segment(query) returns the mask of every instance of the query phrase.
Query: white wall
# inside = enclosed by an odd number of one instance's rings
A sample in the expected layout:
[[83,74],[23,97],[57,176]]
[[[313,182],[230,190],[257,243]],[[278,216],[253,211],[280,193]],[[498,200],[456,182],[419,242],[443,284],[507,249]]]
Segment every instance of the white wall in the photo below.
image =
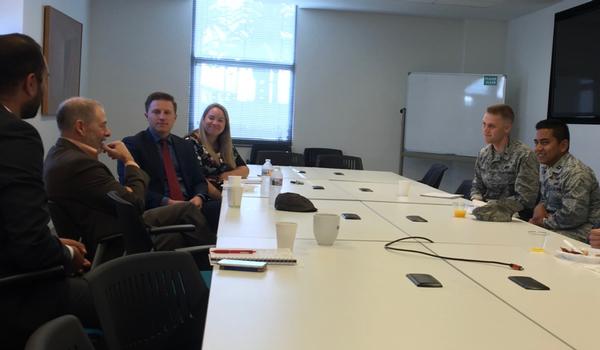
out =
[[[506,23],[493,21],[469,21],[390,15],[319,10],[300,10],[298,15],[296,55],[295,111],[293,150],[300,151],[305,147],[326,147],[342,149],[344,153],[362,157],[366,169],[398,171],[401,140],[401,123],[399,111],[405,104],[407,74],[412,71],[443,72],[502,73],[504,69]],[[463,178],[472,177],[472,164],[454,163],[450,165],[454,173],[449,175],[442,188],[454,190]],[[406,176],[420,178],[432,162],[409,160],[404,166]]]
[[[585,0],[565,0],[555,5],[509,22],[506,55],[506,71],[513,84],[508,84],[508,100],[516,109],[517,119],[518,137],[531,146],[535,135],[535,125],[538,120],[546,119],[549,90],[554,14],[586,2]],[[600,158],[597,151],[597,143],[600,125],[578,125],[572,124],[568,126],[571,132],[571,153],[593,168],[596,174],[600,174]]]
[[[89,10],[90,0],[23,0],[23,18],[22,33],[29,35],[41,45],[43,45],[43,6],[49,5],[62,12],[83,24],[82,52],[81,67],[80,94],[84,96],[87,92],[88,81],[89,37]],[[59,135],[54,116],[39,116],[35,118],[28,120],[40,133],[44,146],[45,153],[55,143]]]
[[23,24],[23,0],[11,0],[9,1],[4,1],[0,2],[0,34],[6,34],[18,32],[22,32]]
[[[89,76],[90,81],[88,97],[96,99],[103,103],[106,111],[109,127],[113,133],[112,139],[121,139],[126,136],[134,134],[147,127],[147,122],[144,116],[144,101],[149,94],[155,91],[164,91],[173,95],[178,103],[178,119],[173,132],[180,135],[187,133],[192,27],[192,0],[104,0],[91,2],[92,19]],[[105,159],[107,164],[115,170],[114,162]]]

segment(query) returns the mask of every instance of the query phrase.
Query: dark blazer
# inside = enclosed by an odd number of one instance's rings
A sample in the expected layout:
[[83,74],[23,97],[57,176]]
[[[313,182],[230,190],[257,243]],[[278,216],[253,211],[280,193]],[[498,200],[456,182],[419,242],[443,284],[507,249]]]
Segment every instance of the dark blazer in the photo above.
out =
[[59,265],[70,265],[70,254],[57,238],[52,235],[48,227],[49,217],[46,205],[47,201],[42,180],[43,145],[37,130],[27,122],[21,120],[0,105],[0,277]]
[[[81,236],[88,249],[93,251],[98,239],[117,232],[116,215],[113,204],[107,196],[108,191],[117,191],[120,196],[135,205],[142,212],[144,208],[144,202],[145,190],[149,181],[148,175],[142,170],[135,166],[127,166],[125,170],[125,184],[133,191],[130,192],[118,182],[107,166],[95,158],[87,154],[76,145],[64,138],[59,138],[56,143],[49,151],[44,164],[44,179],[46,189],[49,199],[57,203],[70,217],[73,225],[77,230],[76,234]],[[60,233],[68,235],[73,233]]]
[[[133,136],[124,138],[123,141],[140,167],[150,175],[150,182],[146,196],[146,209],[149,209],[161,206],[161,202],[165,194],[165,190],[164,186],[166,178],[162,161],[158,148],[152,136],[148,130],[144,130]],[[183,180],[188,201],[193,196],[200,195],[205,199],[208,192],[207,183],[199,166],[192,143],[174,135],[171,135],[172,143]],[[123,183],[124,179],[123,164],[119,162],[118,169],[120,181]]]

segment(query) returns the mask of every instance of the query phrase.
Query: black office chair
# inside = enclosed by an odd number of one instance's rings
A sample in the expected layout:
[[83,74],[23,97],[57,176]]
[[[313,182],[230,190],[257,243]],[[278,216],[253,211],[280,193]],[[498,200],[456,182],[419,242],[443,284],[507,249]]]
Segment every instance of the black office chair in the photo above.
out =
[[183,252],[171,251],[134,254],[116,259],[103,264],[86,276],[88,280],[108,348],[113,349],[149,350],[162,349],[201,349],[208,299],[208,289],[200,277],[199,271],[190,255]]
[[[141,215],[138,210],[134,205],[120,197],[116,191],[111,191],[106,195],[114,202],[117,215],[117,220],[121,231],[126,233],[123,236],[123,241],[126,254],[128,255],[153,251],[154,247],[151,237],[155,235],[170,234],[178,234],[184,232],[191,232],[195,230],[194,225],[188,224],[163,226],[161,227],[149,227],[144,223]],[[209,260],[208,251],[215,245],[203,245],[177,249],[177,251],[181,251],[189,253],[193,257],[197,264],[199,269],[203,271],[211,271],[212,267]]]
[[324,154],[335,154],[341,157],[343,154],[341,150],[326,148],[304,148],[304,154],[305,166],[312,167],[316,167],[317,156]]
[[303,154],[299,153],[294,153],[294,152],[291,154],[292,158],[292,166],[304,166],[305,164],[305,162]]
[[[61,238],[67,238],[80,241],[81,237],[78,233],[82,231],[79,228],[67,213],[65,209],[56,202],[52,200],[48,200],[47,204],[50,214],[50,216],[56,232]],[[83,243],[87,245],[88,241]]]
[[344,168],[349,169],[359,170],[363,170],[363,165],[362,160],[360,157],[343,155],[343,158]]
[[28,272],[12,275],[0,277],[0,288],[16,286],[25,284],[30,285],[34,282],[42,280],[65,278],[65,273],[64,268],[61,264],[61,266],[56,266],[34,271]]
[[251,150],[250,158],[248,162],[250,164],[263,164],[264,160],[260,163],[257,158],[259,151],[284,151],[291,152],[291,147],[290,145],[274,143],[270,143],[266,144],[253,144]]
[[101,264],[107,261],[123,255],[124,251],[122,234],[118,233],[109,235],[102,238],[95,242],[90,242],[81,237],[82,228],[78,227],[75,222],[64,208],[57,202],[49,200],[48,206],[53,224],[58,235],[63,238],[68,238],[83,242],[88,250],[88,257],[92,263],[91,269],[95,268]]
[[256,164],[264,164],[265,160],[269,158],[272,165],[283,166],[288,166],[292,165],[292,152],[286,151],[271,151],[263,150],[257,152],[256,160]]
[[29,338],[25,346],[25,350],[65,350],[69,349],[86,350],[94,350],[93,346],[86,334],[78,318],[72,315],[65,315],[47,322],[38,328]]
[[315,165],[317,167],[325,168],[329,168],[344,169],[345,167],[342,156],[338,154],[318,154]]
[[151,238],[152,235],[167,234],[171,234],[183,232],[191,232],[195,230],[194,226],[189,224],[179,225],[172,225],[160,227],[150,227],[145,224],[139,211],[134,205],[120,197],[116,191],[111,191],[106,195],[112,200],[115,205],[115,209],[117,214],[117,220],[120,232],[124,232],[123,239],[125,250],[127,255],[151,251],[155,248]]
[[444,174],[448,167],[442,164],[433,164],[424,176],[419,182],[420,182],[435,188],[439,188]]
[[470,196],[472,185],[472,180],[470,179],[466,179],[468,180],[463,180],[455,192],[455,194],[461,194],[465,199],[470,200]]

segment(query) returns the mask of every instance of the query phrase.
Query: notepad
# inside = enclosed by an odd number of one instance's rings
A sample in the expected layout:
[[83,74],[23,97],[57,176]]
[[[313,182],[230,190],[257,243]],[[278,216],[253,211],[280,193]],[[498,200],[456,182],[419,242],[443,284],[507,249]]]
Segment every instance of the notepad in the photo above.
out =
[[421,194],[421,196],[428,197],[446,199],[455,199],[463,197],[463,195],[461,194],[453,194],[442,192],[428,192],[430,193],[425,193]]
[[[290,249],[256,249],[254,253],[213,253],[213,250],[221,250],[221,248],[213,248],[210,252],[210,260],[212,265],[222,259],[230,259],[250,261],[263,261],[268,263],[266,264],[285,265],[296,265],[297,260]],[[231,250],[236,250],[233,248],[228,248]]]

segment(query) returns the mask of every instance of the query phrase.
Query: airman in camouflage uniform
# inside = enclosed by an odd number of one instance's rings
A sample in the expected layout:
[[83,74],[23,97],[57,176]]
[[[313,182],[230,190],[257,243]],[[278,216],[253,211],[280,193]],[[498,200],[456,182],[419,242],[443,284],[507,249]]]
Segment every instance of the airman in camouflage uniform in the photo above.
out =
[[517,202],[518,210],[535,207],[539,189],[539,165],[532,150],[518,140],[510,140],[503,152],[497,152],[491,144],[482,149],[479,153],[475,166],[475,174],[470,198],[484,201],[502,199],[511,199]]
[[593,224],[600,216],[600,191],[598,183],[593,171],[587,166],[569,153],[565,153],[553,166],[541,165],[540,170],[541,192],[541,202],[550,215],[543,219],[543,226],[550,229],[585,242]]
[[489,144],[480,151],[475,164],[475,173],[472,185],[471,198],[484,201],[495,200],[501,200],[515,212],[525,209],[531,210],[535,205],[539,190],[539,165],[532,150],[520,141],[510,139],[510,133],[514,119],[514,112],[510,106],[503,104],[488,106],[482,121],[482,131],[485,142]]
[[568,152],[570,136],[567,125],[562,122],[554,120],[543,120],[536,125],[535,152],[540,163],[541,200],[534,210],[534,215],[530,222],[582,241],[586,242],[591,229],[600,219],[600,191],[598,182],[592,170]]

